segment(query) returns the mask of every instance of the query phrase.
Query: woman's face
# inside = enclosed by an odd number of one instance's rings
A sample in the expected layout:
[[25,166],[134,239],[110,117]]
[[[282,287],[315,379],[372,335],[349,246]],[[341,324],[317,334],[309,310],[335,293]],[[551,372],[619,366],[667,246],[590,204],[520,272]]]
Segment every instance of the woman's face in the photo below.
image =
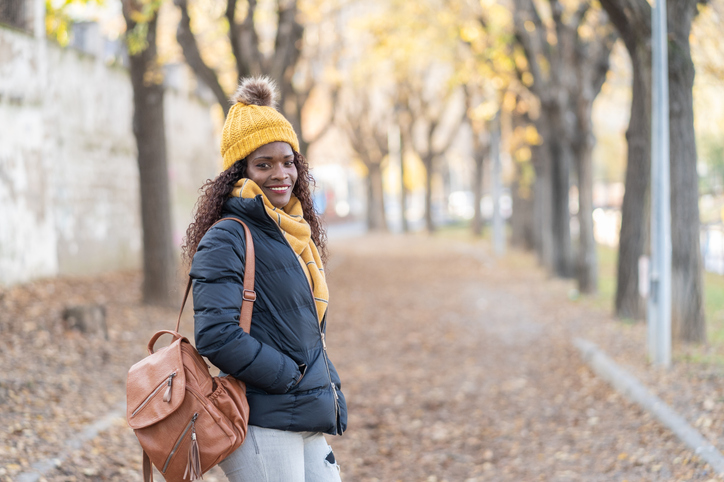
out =
[[287,205],[291,197],[293,188],[297,179],[297,171],[294,161],[294,154],[290,144],[283,142],[272,142],[261,147],[251,153],[247,158],[247,177],[259,185],[266,196],[275,207],[281,208]]

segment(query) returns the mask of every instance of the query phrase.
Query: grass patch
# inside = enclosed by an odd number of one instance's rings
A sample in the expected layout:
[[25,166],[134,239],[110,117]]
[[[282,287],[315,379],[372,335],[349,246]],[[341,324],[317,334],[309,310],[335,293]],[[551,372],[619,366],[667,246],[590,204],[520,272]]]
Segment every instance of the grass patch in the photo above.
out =
[[[437,226],[433,234],[437,236],[464,241],[486,239],[490,239],[490,232],[491,230],[487,225],[483,230],[482,236],[478,237],[473,235],[471,226],[469,222],[459,221],[460,222],[450,223],[443,225]],[[423,229],[422,233],[427,233]]]
[[697,348],[689,350],[682,354],[674,353],[673,357],[675,361],[681,361],[691,363],[707,365],[712,365],[718,367],[724,366],[724,355],[718,352],[720,347],[712,345],[707,349]]
[[603,245],[597,245],[598,269],[598,293],[592,299],[592,303],[598,308],[604,309],[613,312],[616,287],[617,259],[618,254],[617,249]]
[[[724,365],[724,276],[708,272],[704,272],[704,298],[708,346],[698,347],[682,347],[683,353],[678,354],[676,358],[690,362],[720,365]],[[599,263],[599,293],[592,301],[598,307],[613,310],[616,285],[617,259],[617,249],[599,245],[597,251]],[[634,323],[634,320],[621,320],[625,323]]]
[[709,343],[715,345],[724,350],[724,276],[713,273],[706,272],[704,276],[704,295],[705,311],[707,323],[707,332]]

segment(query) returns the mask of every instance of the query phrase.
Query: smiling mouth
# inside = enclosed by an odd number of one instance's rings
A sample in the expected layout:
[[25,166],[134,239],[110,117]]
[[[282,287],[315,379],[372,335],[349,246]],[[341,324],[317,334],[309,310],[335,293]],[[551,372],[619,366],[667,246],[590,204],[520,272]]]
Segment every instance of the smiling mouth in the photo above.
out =
[[269,187],[267,188],[273,192],[280,193],[286,192],[289,188],[289,186],[283,186],[281,187]]

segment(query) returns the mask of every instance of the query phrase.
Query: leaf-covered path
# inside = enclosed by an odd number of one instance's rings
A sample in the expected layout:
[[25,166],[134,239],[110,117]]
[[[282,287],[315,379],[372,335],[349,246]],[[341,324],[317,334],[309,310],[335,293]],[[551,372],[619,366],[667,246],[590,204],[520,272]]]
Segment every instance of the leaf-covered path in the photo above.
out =
[[333,443],[347,480],[413,481],[524,480],[562,481],[709,480],[711,471],[690,462],[691,454],[680,442],[647,415],[625,401],[588,370],[570,343],[570,337],[585,330],[586,321],[576,319],[582,314],[570,310],[560,286],[551,285],[538,270],[527,270],[510,262],[495,262],[482,247],[436,239],[390,237],[350,241],[335,247],[335,267],[331,276],[335,307],[330,313],[329,342],[344,380],[351,413],[349,433]]
[[[328,438],[342,467],[343,481],[561,481],[710,480],[714,476],[673,435],[641,411],[621,398],[587,369],[569,341],[574,334],[595,335],[602,322],[566,299],[567,284],[546,279],[530,260],[515,256],[495,261],[483,244],[420,236],[369,236],[334,240],[328,268],[332,301],[329,314],[328,341],[330,354],[341,375],[351,415],[345,436]],[[130,365],[144,355],[145,343],[154,331],[172,325],[175,310],[139,306],[139,277],[134,274],[121,274],[83,280],[53,280],[1,292],[0,329],[5,340],[0,355],[4,370],[0,377],[0,403],[5,426],[0,432],[0,481],[11,481],[35,462],[63,455],[64,443],[88,423],[105,415],[124,395],[125,373]],[[103,480],[140,481],[140,449],[121,418],[107,432],[66,455],[44,478],[49,481]],[[59,330],[59,310],[69,302],[99,302],[107,305],[111,344],[103,340]],[[217,469],[204,476],[207,481],[223,480]],[[191,316],[187,314],[181,331],[191,333]]]

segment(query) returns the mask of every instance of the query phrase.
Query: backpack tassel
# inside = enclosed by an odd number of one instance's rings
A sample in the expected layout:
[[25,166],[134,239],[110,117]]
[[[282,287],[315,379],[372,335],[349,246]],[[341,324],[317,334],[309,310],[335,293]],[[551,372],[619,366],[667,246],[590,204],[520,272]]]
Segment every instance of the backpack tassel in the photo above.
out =
[[192,438],[188,453],[188,460],[186,469],[184,473],[184,481],[188,475],[190,481],[200,480],[203,479],[200,460],[200,454],[195,429],[195,424],[192,423]]

